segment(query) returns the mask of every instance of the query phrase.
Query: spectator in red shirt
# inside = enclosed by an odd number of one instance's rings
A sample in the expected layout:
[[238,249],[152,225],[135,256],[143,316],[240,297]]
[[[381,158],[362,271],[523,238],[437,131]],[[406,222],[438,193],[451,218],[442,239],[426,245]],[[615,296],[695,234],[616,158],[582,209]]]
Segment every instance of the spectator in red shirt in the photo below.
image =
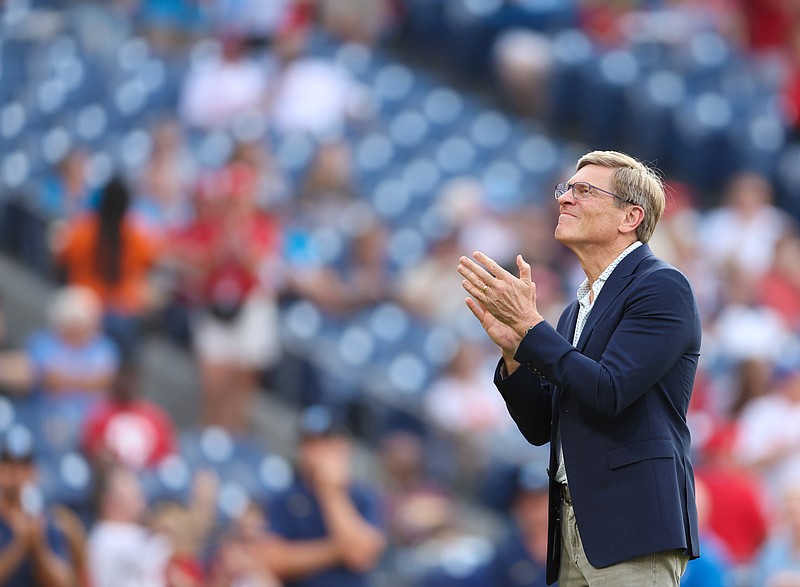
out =
[[138,395],[138,382],[135,367],[127,362],[119,370],[113,382],[108,398],[95,405],[88,415],[83,427],[82,447],[89,458],[97,463],[117,462],[136,470],[157,465],[163,458],[176,452],[176,433],[174,424],[165,410],[153,402]]
[[257,205],[258,175],[250,165],[235,162],[206,179],[198,196],[198,217],[176,240],[176,257],[190,279],[188,296],[193,300],[191,321],[192,340],[199,359],[203,389],[203,424],[220,426],[232,432],[248,432],[250,397],[262,371],[277,363],[280,353],[277,307],[277,293],[281,285],[279,249],[281,241],[278,223]]
[[703,458],[695,472],[698,481],[704,483],[709,499],[707,518],[707,527],[725,546],[732,563],[736,565],[746,565],[752,562],[768,534],[768,523],[765,502],[765,490],[757,477],[736,463],[731,453],[736,433],[735,424],[719,424],[702,449]]
[[772,267],[762,279],[758,289],[762,303],[776,311],[784,320],[789,328],[795,332],[800,332],[800,235],[793,232],[785,235],[777,241]]
[[739,10],[743,19],[743,25],[747,47],[756,54],[765,55],[780,53],[786,50],[791,33],[794,20],[793,16],[796,11],[793,7],[793,0],[738,0]]

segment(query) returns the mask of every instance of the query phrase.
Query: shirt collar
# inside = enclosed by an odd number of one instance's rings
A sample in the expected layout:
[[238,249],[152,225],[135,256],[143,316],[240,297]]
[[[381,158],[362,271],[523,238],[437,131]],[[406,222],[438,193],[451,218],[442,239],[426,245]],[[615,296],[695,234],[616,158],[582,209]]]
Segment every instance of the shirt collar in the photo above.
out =
[[[620,254],[615,260],[611,262],[595,281],[592,287],[594,291],[594,299],[596,300],[604,284],[613,271],[626,256],[643,244],[642,242],[637,240],[624,250]],[[581,305],[589,305],[589,282],[587,277],[581,284],[577,291],[577,299]]]

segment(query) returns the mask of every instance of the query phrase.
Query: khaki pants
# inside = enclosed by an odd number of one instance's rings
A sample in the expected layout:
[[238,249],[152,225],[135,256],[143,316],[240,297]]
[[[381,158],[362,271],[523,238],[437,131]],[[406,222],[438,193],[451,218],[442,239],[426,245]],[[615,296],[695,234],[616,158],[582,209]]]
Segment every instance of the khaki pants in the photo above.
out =
[[561,564],[558,583],[559,587],[678,587],[689,559],[679,549],[646,555],[604,568],[595,568],[587,561],[576,523],[571,498],[565,486],[562,502],[562,531]]

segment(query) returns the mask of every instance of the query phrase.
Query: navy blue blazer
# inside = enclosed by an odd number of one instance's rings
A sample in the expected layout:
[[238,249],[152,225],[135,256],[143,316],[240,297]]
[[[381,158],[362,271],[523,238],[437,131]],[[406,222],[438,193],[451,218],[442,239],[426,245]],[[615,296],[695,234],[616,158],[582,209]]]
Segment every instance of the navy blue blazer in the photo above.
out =
[[560,422],[564,459],[576,519],[587,559],[594,567],[604,567],[653,552],[678,549],[693,558],[700,556],[693,471],[690,459],[690,437],[686,418],[700,351],[701,331],[699,312],[691,286],[681,272],[654,256],[648,245],[642,245],[623,259],[610,276],[595,301],[576,348],[572,344],[578,310],[577,300],[565,309],[555,329],[544,321],[526,333],[514,357],[523,365],[503,380],[498,369],[494,379],[519,430],[534,446],[550,442],[550,507],[547,582],[551,585],[558,577],[560,562],[560,488],[553,478],[557,469],[554,435]]

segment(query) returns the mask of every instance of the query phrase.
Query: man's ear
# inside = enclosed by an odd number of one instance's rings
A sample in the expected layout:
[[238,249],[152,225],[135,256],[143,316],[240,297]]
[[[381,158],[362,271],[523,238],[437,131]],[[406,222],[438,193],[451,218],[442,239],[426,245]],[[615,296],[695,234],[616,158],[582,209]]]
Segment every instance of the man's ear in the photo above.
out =
[[620,233],[627,234],[636,231],[639,225],[643,222],[644,216],[644,210],[639,206],[632,206],[627,207],[625,215],[619,226]]

